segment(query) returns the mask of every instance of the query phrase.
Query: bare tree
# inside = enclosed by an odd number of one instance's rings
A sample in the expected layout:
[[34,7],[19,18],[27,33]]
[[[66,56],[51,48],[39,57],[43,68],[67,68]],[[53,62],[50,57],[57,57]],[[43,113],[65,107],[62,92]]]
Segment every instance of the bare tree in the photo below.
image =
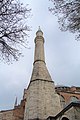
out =
[[20,46],[24,46],[26,47],[28,32],[29,30],[30,32],[30,27],[26,25],[27,21],[25,20],[27,20],[30,14],[31,9],[30,8],[29,10],[27,5],[25,6],[17,0],[0,0],[0,60],[6,60],[4,61],[10,62],[14,60],[18,60],[18,59],[21,54],[21,52],[19,50]]
[[60,29],[64,31],[67,31],[68,30],[73,33],[76,33],[76,39],[79,40],[80,40],[80,0],[49,0],[53,2],[54,6],[53,8],[49,8],[50,11],[54,14],[58,16],[58,21],[60,25]]

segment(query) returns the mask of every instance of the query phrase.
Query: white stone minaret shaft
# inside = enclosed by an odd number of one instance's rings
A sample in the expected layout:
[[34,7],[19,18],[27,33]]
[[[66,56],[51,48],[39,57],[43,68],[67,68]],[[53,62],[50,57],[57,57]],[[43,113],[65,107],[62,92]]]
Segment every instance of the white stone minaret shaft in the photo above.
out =
[[54,82],[53,82],[49,73],[46,66],[45,62],[44,47],[44,42],[43,33],[40,29],[36,32],[35,45],[35,52],[34,59],[33,70],[29,86],[28,87],[27,93],[26,104],[25,109],[24,120],[33,119],[47,119],[47,117],[51,116],[55,116],[60,110],[60,105],[59,96],[55,93],[55,89]]
[[35,49],[34,62],[40,61],[45,62],[44,49],[44,41],[43,34],[41,30],[38,30],[38,32],[36,32],[36,37],[34,41],[35,41]]

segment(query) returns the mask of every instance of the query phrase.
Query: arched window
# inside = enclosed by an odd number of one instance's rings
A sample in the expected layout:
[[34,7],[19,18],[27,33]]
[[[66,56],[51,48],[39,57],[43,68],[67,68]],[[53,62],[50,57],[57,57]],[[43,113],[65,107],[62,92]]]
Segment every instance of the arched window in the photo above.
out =
[[67,117],[63,117],[61,120],[69,120]]
[[60,103],[62,108],[66,107],[65,106],[65,100],[63,96],[61,94],[60,96]]
[[70,102],[74,102],[79,100],[78,99],[76,96],[72,96],[70,99]]

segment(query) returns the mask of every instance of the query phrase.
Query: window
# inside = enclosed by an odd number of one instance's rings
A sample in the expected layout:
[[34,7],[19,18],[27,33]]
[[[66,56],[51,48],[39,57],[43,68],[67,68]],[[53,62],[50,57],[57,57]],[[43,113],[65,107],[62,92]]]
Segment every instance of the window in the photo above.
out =
[[78,98],[74,96],[73,95],[70,99],[70,102],[73,102],[78,101]]

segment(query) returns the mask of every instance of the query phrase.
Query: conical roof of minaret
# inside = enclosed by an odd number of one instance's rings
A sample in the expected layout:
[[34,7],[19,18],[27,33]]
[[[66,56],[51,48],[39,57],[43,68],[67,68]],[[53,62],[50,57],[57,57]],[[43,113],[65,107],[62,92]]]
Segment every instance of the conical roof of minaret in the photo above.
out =
[[44,46],[44,39],[42,29],[41,31],[40,26],[37,32],[36,31],[36,36],[34,41],[35,43],[35,52],[34,57],[33,70],[31,78],[31,81],[38,80],[43,80],[52,81],[51,77],[47,69],[45,61]]

